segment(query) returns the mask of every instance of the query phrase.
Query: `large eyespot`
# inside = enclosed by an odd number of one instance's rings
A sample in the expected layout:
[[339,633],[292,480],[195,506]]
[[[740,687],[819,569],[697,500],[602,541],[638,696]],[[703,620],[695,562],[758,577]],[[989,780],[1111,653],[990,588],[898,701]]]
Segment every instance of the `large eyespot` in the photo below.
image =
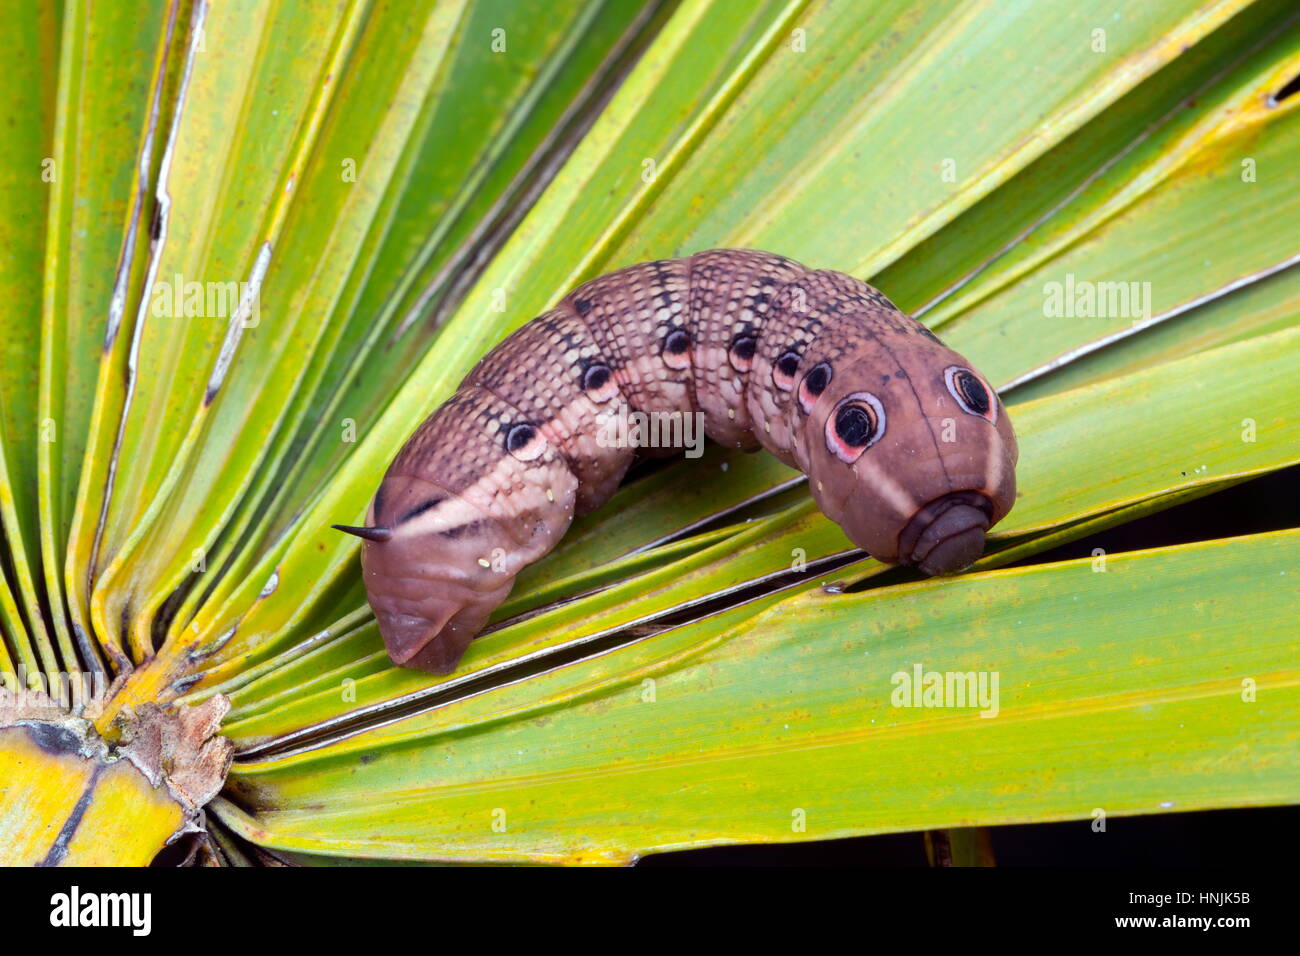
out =
[[846,464],[853,464],[865,450],[880,440],[886,430],[886,415],[881,403],[872,393],[858,392],[843,398],[827,418],[825,429],[825,439],[828,450]]
[[611,368],[603,363],[592,363],[583,370],[581,380],[581,387],[593,403],[602,404],[617,396],[619,392],[617,384],[614,380]]
[[661,358],[668,367],[679,370],[689,367],[692,361],[690,354],[691,338],[686,330],[679,328],[674,328],[666,334],[663,340],[661,351]]
[[814,366],[802,379],[798,392],[799,403],[802,410],[805,414],[810,414],[817,398],[823,393],[833,378],[833,371],[829,362],[823,361]]
[[787,392],[792,390],[794,386],[794,380],[801,358],[800,354],[792,350],[787,350],[777,360],[773,369],[772,377],[775,385],[780,389]]
[[729,362],[735,370],[742,373],[748,372],[752,365],[752,360],[756,352],[757,340],[756,336],[750,333],[742,332],[733,338],[729,351]]
[[529,423],[523,423],[512,426],[506,433],[504,444],[507,451],[519,461],[530,461],[536,459],[544,452],[546,445],[545,439],[535,426]]
[[969,369],[958,366],[950,366],[944,372],[947,389],[965,412],[983,418],[991,423],[995,423],[997,414],[997,400],[992,391],[976,374]]

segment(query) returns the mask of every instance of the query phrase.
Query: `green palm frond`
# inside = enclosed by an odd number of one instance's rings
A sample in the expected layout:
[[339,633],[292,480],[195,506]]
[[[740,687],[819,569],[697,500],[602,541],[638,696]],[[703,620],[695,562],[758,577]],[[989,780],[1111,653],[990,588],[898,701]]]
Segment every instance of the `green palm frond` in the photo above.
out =
[[[102,759],[130,752],[146,768],[145,729],[176,723],[194,790],[116,770],[97,784],[80,765],[32,747],[27,723],[0,716],[0,770],[23,784],[0,792],[0,860],[45,859],[50,847],[14,836],[66,814],[67,794],[96,786],[93,820],[138,820],[133,830],[89,824],[65,862],[144,862],[206,804],[214,854],[242,862],[239,839],[295,860],[620,862],[672,848],[1285,803],[1300,800],[1300,709],[1292,617],[1300,576],[1294,529],[1027,567],[1015,562],[1300,461],[1300,198],[1293,167],[1300,133],[1300,18],[1284,0],[1069,3],[549,0],[151,2],[138,11],[75,0],[53,5],[0,2],[0,38],[8,62],[0,280],[8,305],[0,378],[0,672],[104,673],[109,697],[55,722]],[[1020,499],[976,568],[958,579],[923,582],[865,559],[815,508],[796,473],[770,458],[714,449],[633,480],[527,574],[454,675],[441,678],[391,667],[365,603],[354,541],[329,526],[359,521],[385,467],[406,437],[487,349],[582,280],[622,265],[719,246],[757,246],[870,279],[1001,385],[1021,440]],[[919,670],[998,681],[997,707],[919,708],[901,690]]]

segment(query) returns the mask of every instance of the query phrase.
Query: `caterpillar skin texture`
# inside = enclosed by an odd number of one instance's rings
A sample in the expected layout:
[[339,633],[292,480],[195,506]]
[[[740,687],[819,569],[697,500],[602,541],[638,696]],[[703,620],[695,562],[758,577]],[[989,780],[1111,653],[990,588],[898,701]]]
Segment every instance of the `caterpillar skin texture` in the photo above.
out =
[[808,269],[784,257],[754,250],[712,250],[686,258],[643,263],[590,280],[504,341],[479,362],[454,395],[419,427],[390,466],[369,509],[366,528],[340,528],[364,537],[362,558],[368,599],[393,662],[437,673],[449,673],[495,609],[508,595],[518,572],[556,546],[575,516],[600,506],[615,490],[639,449],[610,446],[611,422],[634,413],[701,413],[707,435],[722,444],[752,451],[761,447],[806,473],[818,507],[857,545],[881,561],[917,566],[930,575],[962,571],[983,553],[984,533],[1014,505],[1017,446],[1011,424],[994,390],[972,366],[868,284],[840,272]]

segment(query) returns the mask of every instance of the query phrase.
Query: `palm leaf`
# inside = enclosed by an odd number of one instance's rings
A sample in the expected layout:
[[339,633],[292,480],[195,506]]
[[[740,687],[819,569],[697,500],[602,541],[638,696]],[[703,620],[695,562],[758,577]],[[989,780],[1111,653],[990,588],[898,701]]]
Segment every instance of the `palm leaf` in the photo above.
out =
[[[105,760],[132,751],[144,777],[87,776],[31,743],[31,717],[0,719],[0,757],[24,782],[0,794],[0,832],[58,824],[78,786],[97,810],[67,860],[141,862],[204,805],[176,794],[212,792],[213,853],[242,862],[240,839],[294,858],[620,862],[672,848],[1296,801],[1295,534],[1285,531],[1025,568],[1014,562],[1297,462],[1300,290],[1295,179],[1300,20],[1283,0],[988,4],[567,0],[353,1],[323,8],[270,0],[156,2],[132,16],[71,0],[55,11],[0,5],[12,70],[0,280],[14,316],[0,354],[0,525],[4,526],[0,671],[99,672],[116,680],[106,700],[50,721]],[[1004,386],[1022,444],[1020,500],[973,574],[929,583],[865,560],[813,506],[796,473],[769,458],[713,450],[631,482],[525,576],[456,675],[442,679],[390,667],[364,602],[353,542],[328,526],[358,520],[395,449],[485,350],[581,280],[628,263],[721,245],[755,245],[871,279]],[[1000,676],[999,714],[892,706],[892,680],[913,667]],[[203,786],[176,788],[140,750],[147,729],[176,726]],[[1131,296],[1126,308],[1082,316],[1061,291],[1082,281]],[[40,841],[12,843],[6,859],[46,859]],[[210,288],[234,288],[231,308],[212,310]],[[199,314],[187,314],[187,283],[200,289]],[[34,188],[47,157],[56,178]]]

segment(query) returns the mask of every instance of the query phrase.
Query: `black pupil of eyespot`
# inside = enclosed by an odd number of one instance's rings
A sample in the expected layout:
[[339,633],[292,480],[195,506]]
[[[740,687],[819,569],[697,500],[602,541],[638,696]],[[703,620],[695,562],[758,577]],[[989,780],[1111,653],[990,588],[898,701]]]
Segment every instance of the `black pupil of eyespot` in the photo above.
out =
[[787,352],[778,359],[778,368],[783,375],[792,376],[798,368],[800,357],[795,353],[791,352]]
[[859,405],[846,405],[837,412],[835,426],[837,435],[850,447],[860,447],[866,445],[871,437],[873,429],[873,417],[866,409]]
[[809,393],[814,396],[818,396],[822,394],[829,383],[831,376],[830,366],[825,363],[820,363],[809,372],[805,379],[805,385]]
[[664,347],[669,354],[682,354],[688,349],[690,342],[690,337],[685,331],[678,329],[669,333],[665,340]]
[[588,368],[584,374],[583,383],[583,388],[589,391],[601,389],[608,382],[610,375],[610,370],[607,366],[601,365],[593,365]]
[[531,425],[521,424],[512,428],[508,434],[507,439],[507,449],[512,452],[518,451],[529,443],[533,438],[535,433],[534,429]]
[[739,358],[743,360],[749,360],[754,356],[756,348],[756,338],[749,336],[739,336],[733,341],[732,348],[733,353]]
[[985,389],[978,379],[969,373],[958,373],[957,378],[957,384],[959,392],[969,408],[975,412],[982,415],[989,411],[989,399]]

